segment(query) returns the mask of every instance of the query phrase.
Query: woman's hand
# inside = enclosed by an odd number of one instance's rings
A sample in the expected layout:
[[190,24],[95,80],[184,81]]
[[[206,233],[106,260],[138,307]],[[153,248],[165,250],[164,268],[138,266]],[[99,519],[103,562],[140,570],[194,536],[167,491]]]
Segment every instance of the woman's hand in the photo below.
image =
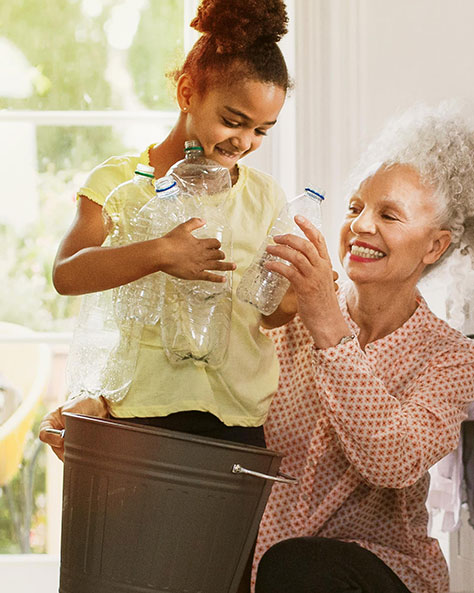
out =
[[350,333],[350,329],[347,325],[340,310],[334,285],[337,275],[333,270],[325,241],[322,234],[305,218],[298,216],[294,220],[305,234],[307,239],[290,234],[282,235],[274,237],[276,245],[268,246],[266,251],[289,262],[290,266],[276,261],[270,261],[265,264],[268,269],[276,271],[289,280],[293,288],[296,300],[298,313],[303,322],[311,333],[317,347],[324,348],[336,345],[342,337]]
[[64,439],[59,435],[47,431],[50,429],[61,430],[65,428],[65,421],[63,415],[64,412],[69,412],[102,418],[106,418],[109,416],[108,409],[106,402],[103,397],[94,398],[84,395],[73,399],[66,402],[45,416],[41,422],[39,430],[39,439],[52,447],[52,451],[64,462]]
[[225,282],[225,275],[212,273],[213,270],[221,272],[232,270],[236,267],[234,263],[223,261],[226,256],[222,250],[220,241],[214,238],[198,238],[193,235],[193,231],[204,226],[205,221],[199,218],[192,218],[173,229],[161,238],[156,240],[159,245],[160,255],[162,263],[159,269],[178,278],[219,282]]

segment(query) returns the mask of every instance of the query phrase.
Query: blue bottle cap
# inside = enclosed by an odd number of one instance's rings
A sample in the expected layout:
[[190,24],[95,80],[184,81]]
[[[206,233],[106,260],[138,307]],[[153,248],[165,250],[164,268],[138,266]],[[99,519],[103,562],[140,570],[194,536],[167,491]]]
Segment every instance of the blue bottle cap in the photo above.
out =
[[311,197],[321,199],[319,200],[323,200],[326,198],[325,197],[321,190],[316,190],[310,187],[305,187],[305,193]]

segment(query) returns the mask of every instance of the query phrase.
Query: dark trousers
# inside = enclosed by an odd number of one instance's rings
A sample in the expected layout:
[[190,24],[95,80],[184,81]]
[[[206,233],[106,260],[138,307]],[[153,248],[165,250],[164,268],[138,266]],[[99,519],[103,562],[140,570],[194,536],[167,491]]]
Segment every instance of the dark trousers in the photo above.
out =
[[259,564],[255,593],[411,593],[393,571],[381,560],[369,551],[356,544],[318,537],[301,537],[281,541],[266,551]]
[[186,411],[174,413],[163,417],[147,417],[120,418],[119,420],[147,426],[151,426],[212,438],[240,443],[265,448],[265,440],[263,427],[227,426],[219,419],[211,413],[198,411]]

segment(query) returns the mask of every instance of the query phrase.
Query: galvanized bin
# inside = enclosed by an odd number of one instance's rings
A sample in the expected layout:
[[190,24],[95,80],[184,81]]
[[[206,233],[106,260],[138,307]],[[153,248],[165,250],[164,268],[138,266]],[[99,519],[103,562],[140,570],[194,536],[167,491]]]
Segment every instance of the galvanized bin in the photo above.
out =
[[60,593],[236,593],[257,532],[273,480],[293,482],[289,477],[277,477],[282,455],[267,449],[201,437],[168,430],[66,413],[60,581]]

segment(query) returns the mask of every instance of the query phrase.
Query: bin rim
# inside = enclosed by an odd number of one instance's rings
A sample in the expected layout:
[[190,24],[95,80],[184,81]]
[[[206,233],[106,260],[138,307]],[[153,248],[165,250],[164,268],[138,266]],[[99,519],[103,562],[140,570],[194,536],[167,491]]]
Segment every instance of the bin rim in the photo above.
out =
[[272,457],[283,458],[283,454],[270,449],[236,442],[213,438],[208,438],[184,432],[167,429],[160,427],[155,427],[140,425],[117,418],[102,418],[71,412],[63,412],[63,416],[84,420],[96,424],[110,427],[113,426],[121,427],[136,432],[154,435],[160,435],[177,440],[191,442],[198,444],[228,449],[241,452],[254,452],[263,455],[267,455]]

